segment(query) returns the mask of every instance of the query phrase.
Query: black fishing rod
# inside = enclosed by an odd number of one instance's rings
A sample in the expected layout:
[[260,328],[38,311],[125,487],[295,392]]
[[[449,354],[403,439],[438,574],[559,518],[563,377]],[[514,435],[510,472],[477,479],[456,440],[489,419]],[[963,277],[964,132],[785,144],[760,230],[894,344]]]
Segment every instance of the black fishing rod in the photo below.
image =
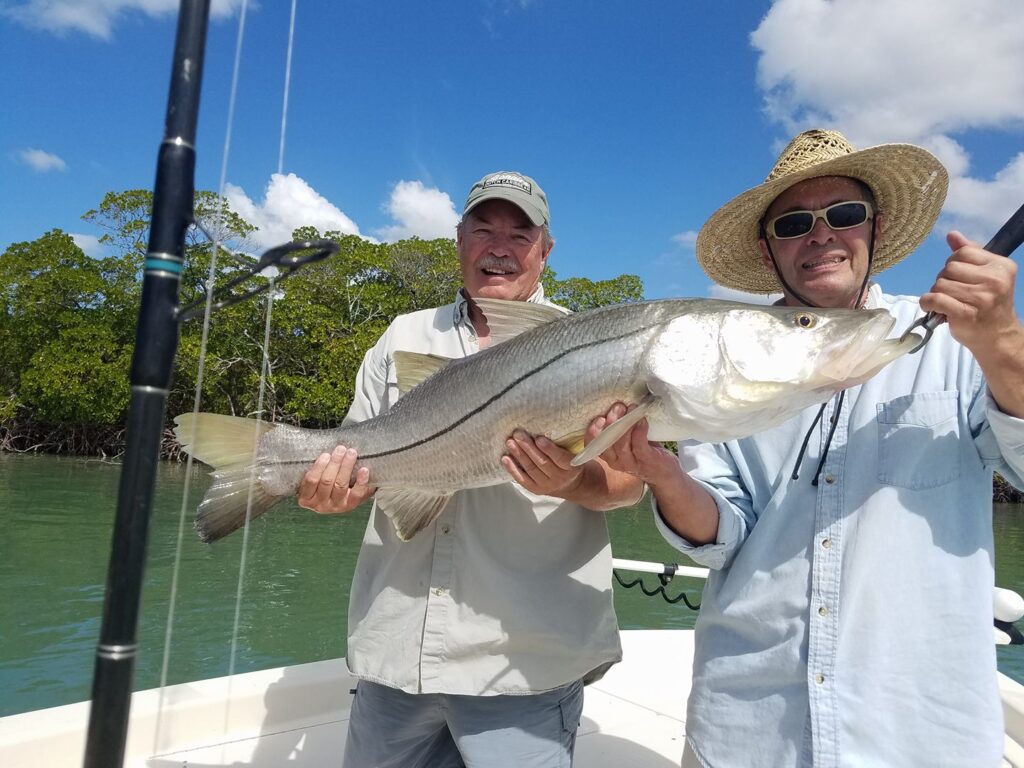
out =
[[[185,253],[185,235],[194,218],[195,138],[210,0],[181,0],[164,133],[158,156],[148,248],[144,264],[141,299],[131,371],[131,396],[127,423],[125,456],[121,474],[99,645],[96,656],[84,764],[85,768],[105,768],[123,765],[130,710],[134,664],[138,652],[137,627],[153,491],[165,421],[165,413],[181,323],[197,316],[207,298],[179,309],[179,288]],[[211,311],[232,305],[267,291],[305,266],[339,251],[338,243],[327,240],[291,242],[266,251],[208,299]],[[270,269],[276,273],[275,279],[251,289],[241,284]]]
[[[998,255],[1009,257],[1024,241],[1024,205],[1021,205],[984,247],[985,250]],[[923,328],[925,333],[916,346],[911,350],[909,355],[919,351],[930,339],[935,329],[946,321],[945,315],[930,311],[916,321],[903,333],[900,340],[906,339],[916,328]]]
[[185,250],[185,232],[193,220],[195,138],[210,0],[181,0],[179,12],[164,135],[158,156],[148,248],[144,264],[141,299],[131,371],[131,392],[124,459],[121,475],[99,643],[96,655],[84,764],[85,768],[107,768],[123,766],[135,659],[138,653],[137,626],[151,505],[174,358],[178,342],[178,295]]

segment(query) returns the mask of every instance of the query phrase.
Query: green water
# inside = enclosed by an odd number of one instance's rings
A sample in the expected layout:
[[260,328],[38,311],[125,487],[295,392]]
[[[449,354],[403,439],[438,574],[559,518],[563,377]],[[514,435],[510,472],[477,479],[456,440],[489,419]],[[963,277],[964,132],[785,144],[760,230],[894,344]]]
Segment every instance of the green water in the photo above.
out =
[[[0,605],[0,716],[87,699],[99,627],[120,466],[99,461],[0,454],[0,579],[5,593]],[[252,525],[245,563],[235,669],[236,673],[345,655],[347,590],[368,512],[358,511],[347,516],[319,517],[290,503]],[[183,534],[168,676],[169,684],[228,674],[243,537],[238,533],[212,546],[202,544],[186,524]],[[136,689],[159,685],[185,474],[181,465],[162,466],[156,488],[139,634],[141,653],[135,670]],[[608,515],[615,556],[639,560],[678,561],[679,556],[656,532],[646,505]],[[994,512],[998,585],[1024,592],[1024,507],[998,504]],[[615,600],[621,628],[691,628],[696,615],[681,603],[674,605],[617,586]],[[1024,683],[1024,647],[999,648],[999,669]],[[672,597],[685,588],[699,596],[700,582],[679,578],[667,588]],[[207,483],[201,471],[188,489],[193,508]]]

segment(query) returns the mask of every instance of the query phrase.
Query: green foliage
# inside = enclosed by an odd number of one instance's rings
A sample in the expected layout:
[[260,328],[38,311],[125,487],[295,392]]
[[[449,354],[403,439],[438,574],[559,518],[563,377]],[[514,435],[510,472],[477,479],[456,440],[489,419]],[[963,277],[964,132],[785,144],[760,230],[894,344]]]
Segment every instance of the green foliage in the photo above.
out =
[[72,424],[82,426],[105,426],[120,421],[128,403],[130,355],[128,347],[118,343],[110,329],[94,324],[64,329],[56,339],[36,351],[21,378],[21,396],[26,407],[32,410],[38,422],[51,425]]
[[[2,421],[13,419],[20,407],[45,424],[108,424],[118,420],[126,402],[128,352],[130,348],[137,291],[121,266],[113,261],[90,259],[75,245],[71,237],[57,229],[30,243],[13,243],[0,257],[0,282],[2,297],[0,320],[0,398],[5,404],[0,414]],[[87,394],[83,379],[97,383],[97,394]]]
[[575,312],[583,311],[614,304],[643,301],[643,286],[639,276],[625,274],[613,279],[594,282],[588,278],[574,277],[563,280],[558,280],[554,271],[547,267],[541,277],[547,298]]
[[[262,402],[263,418],[328,427],[340,422],[350,406],[356,372],[366,352],[397,315],[451,302],[462,282],[454,240],[409,239],[393,243],[372,243],[356,236],[305,227],[294,232],[295,240],[331,239],[339,245],[339,253],[274,285],[272,303],[266,295],[217,311],[211,318],[203,354],[202,316],[182,323],[167,416],[192,410],[201,374],[200,408],[239,415],[253,415],[260,406],[261,372],[268,371]],[[129,376],[152,200],[146,189],[110,193],[82,218],[103,229],[104,258],[88,258],[66,233],[55,230],[30,243],[15,243],[0,258],[0,425],[8,428],[20,420],[67,431],[115,426],[123,421],[129,397]],[[577,311],[615,302],[641,300],[642,284],[631,275],[596,282],[581,278],[559,279],[548,269],[542,277],[549,297]],[[232,250],[250,251],[253,228],[211,192],[197,192],[195,206],[204,228]],[[213,252],[209,239],[193,228],[187,234],[180,295],[182,305],[204,300]],[[212,277],[219,297],[242,267],[237,259],[221,251]],[[269,278],[258,277],[232,291],[239,293]],[[270,305],[269,343],[264,342]]]

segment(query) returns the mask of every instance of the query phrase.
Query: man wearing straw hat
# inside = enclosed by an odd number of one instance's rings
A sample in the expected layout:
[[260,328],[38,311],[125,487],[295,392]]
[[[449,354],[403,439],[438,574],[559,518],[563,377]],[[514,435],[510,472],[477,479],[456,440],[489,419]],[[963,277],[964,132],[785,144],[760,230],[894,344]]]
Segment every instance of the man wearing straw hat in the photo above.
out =
[[929,292],[918,299],[886,295],[869,278],[905,258],[927,236],[939,214],[947,189],[947,173],[933,156],[916,146],[893,144],[855,151],[839,132],[816,130],[798,135],[783,152],[767,180],[721,207],[704,225],[697,240],[697,257],[709,276],[723,286],[755,293],[783,293],[782,305],[830,308],[884,307],[896,317],[899,334],[926,310],[948,318],[923,348],[894,362],[872,379],[770,431],[726,444],[682,446],[678,459],[649,441],[643,421],[603,455],[609,464],[646,480],[656,500],[658,526],[669,543],[710,569],[697,628],[684,766],[998,766],[1004,738],[992,632],[993,545],[991,487],[993,469],[1019,488],[1024,483],[1024,331],[1014,311],[1015,264],[952,232],[946,237],[952,253]]

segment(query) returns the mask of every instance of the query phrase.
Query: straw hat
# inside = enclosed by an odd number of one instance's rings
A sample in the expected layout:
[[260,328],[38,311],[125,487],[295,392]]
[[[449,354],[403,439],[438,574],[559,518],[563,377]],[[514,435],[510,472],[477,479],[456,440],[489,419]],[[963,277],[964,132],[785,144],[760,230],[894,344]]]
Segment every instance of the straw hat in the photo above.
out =
[[814,129],[800,134],[785,148],[765,182],[741,194],[718,209],[701,228],[696,245],[697,259],[708,276],[720,285],[751,293],[771,293],[783,290],[777,276],[763,265],[758,245],[760,221],[775,198],[788,188],[806,179],[825,176],[843,176],[858,179],[867,184],[875,197],[875,209],[884,215],[884,228],[875,247],[872,273],[876,274],[902,260],[922,242],[931,230],[941,210],[948,187],[948,174],[937,158],[922,148],[908,144],[885,144],[858,151],[837,131]]

